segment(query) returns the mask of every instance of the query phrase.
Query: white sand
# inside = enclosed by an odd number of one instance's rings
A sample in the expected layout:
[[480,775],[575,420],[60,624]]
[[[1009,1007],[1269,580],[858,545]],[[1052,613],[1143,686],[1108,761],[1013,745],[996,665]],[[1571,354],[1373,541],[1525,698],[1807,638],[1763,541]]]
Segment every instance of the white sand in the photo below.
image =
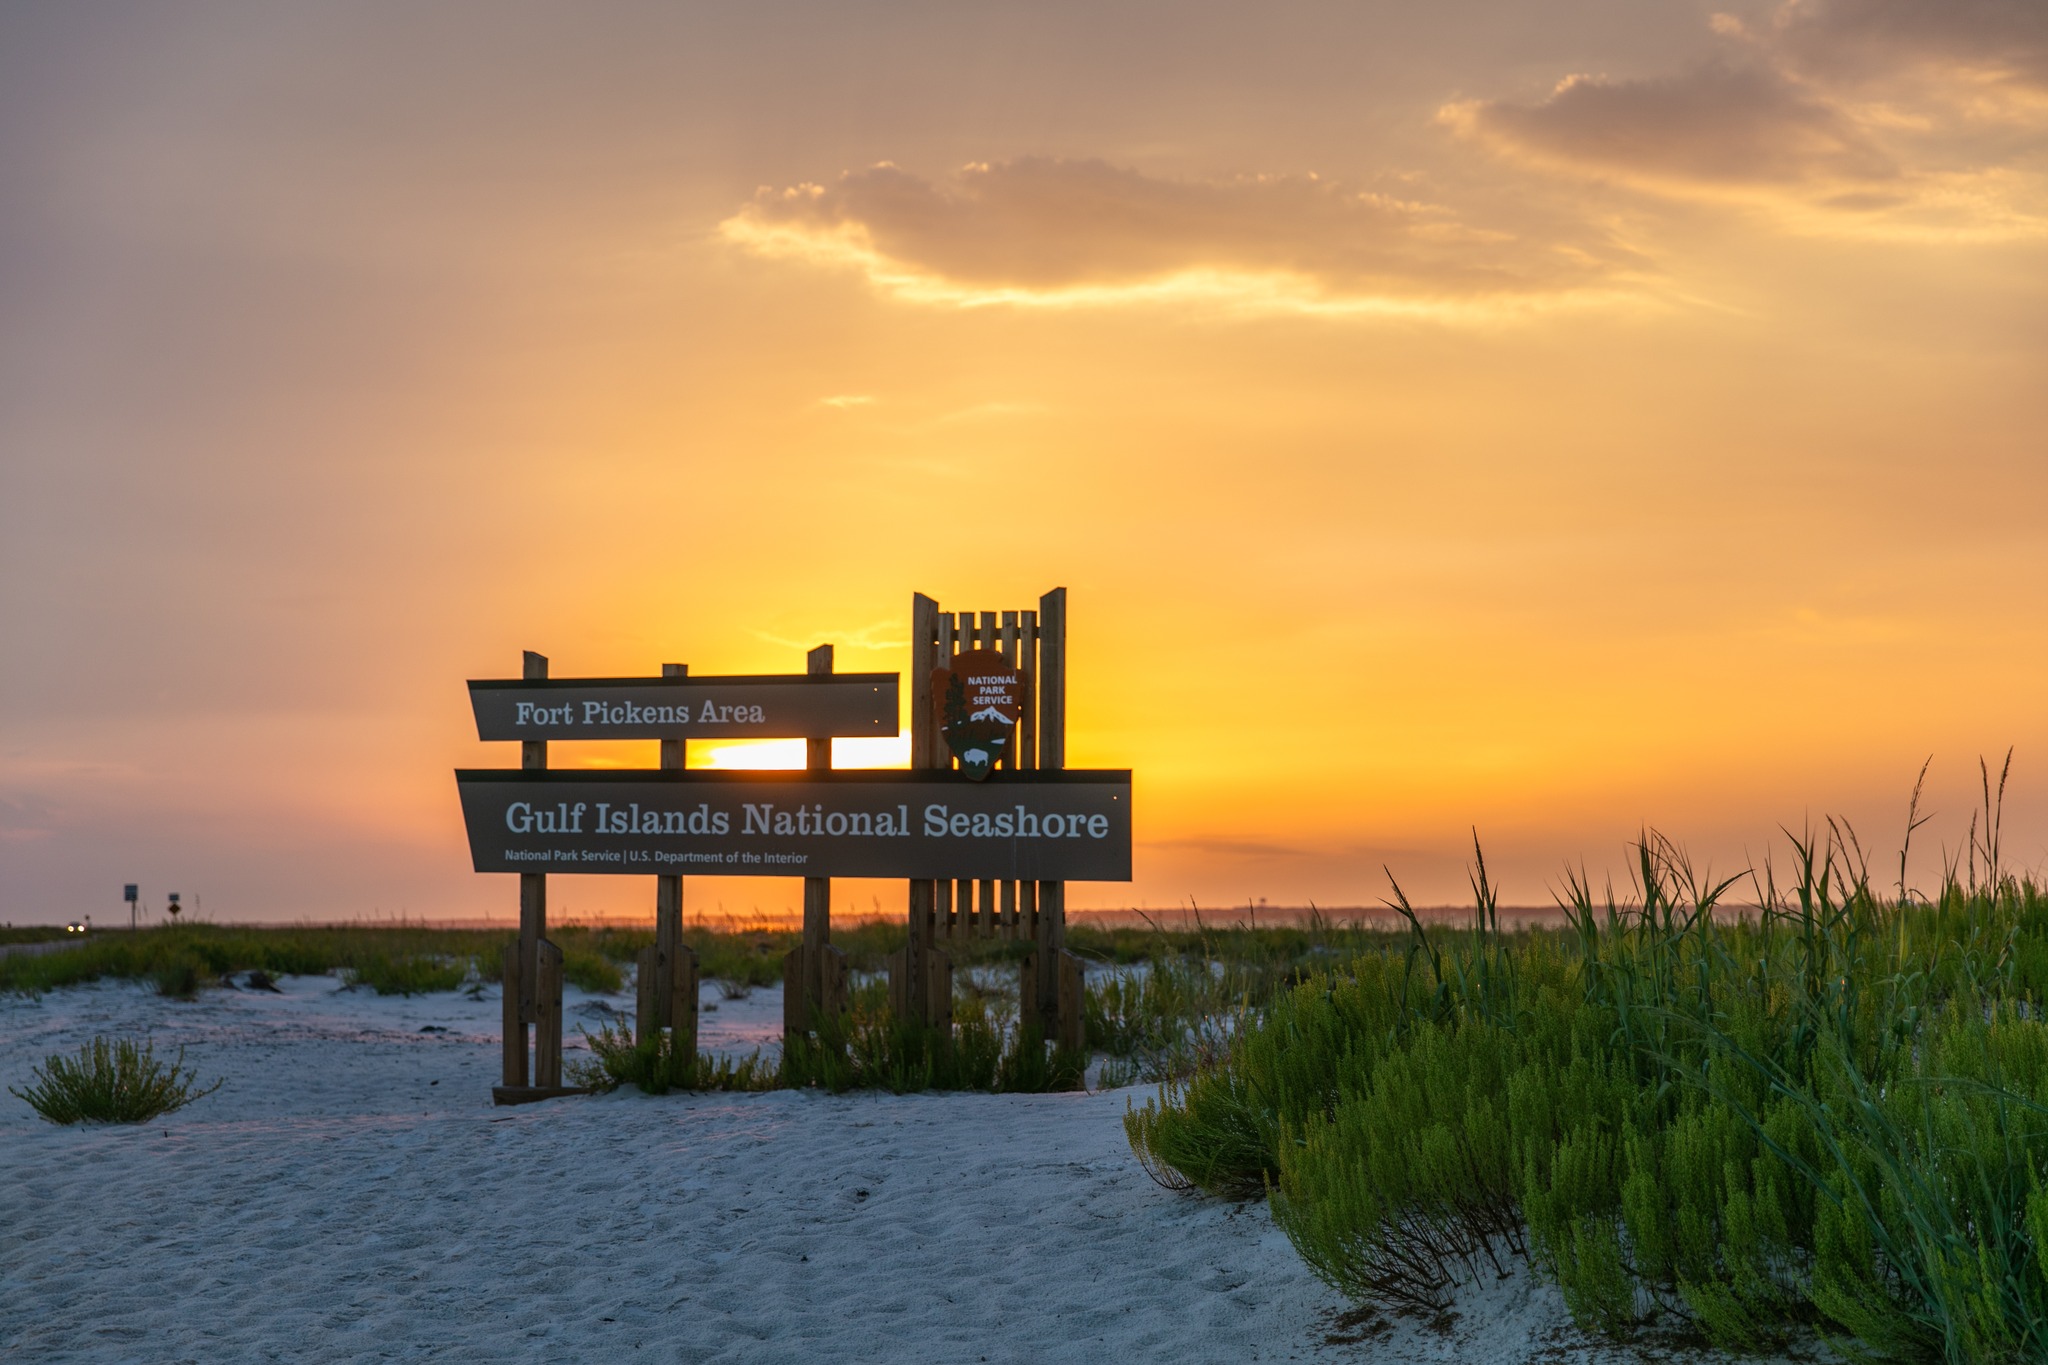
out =
[[[196,1003],[167,1002],[138,985],[106,983],[0,1002],[0,1084],[26,1086],[31,1065],[101,1033],[146,1034],[224,1088],[185,1110],[141,1127],[56,1128],[0,1093],[0,1358],[9,1361],[477,1360],[878,1361],[1549,1361],[1641,1358],[1589,1347],[1568,1327],[1554,1291],[1518,1281],[1468,1292],[1448,1334],[1399,1320],[1364,1338],[1338,1317],[1350,1306],[1312,1278],[1262,1208],[1172,1194],[1152,1184],[1132,1157],[1118,1121],[1134,1091],[1056,1096],[775,1094],[647,1097],[633,1091],[498,1110],[488,1100],[497,1062],[495,993],[382,999],[323,978],[295,978],[281,994],[208,990]],[[779,991],[728,1003],[706,987],[705,1044],[744,1051],[779,1032]],[[568,1017],[594,1024],[600,1002],[571,990]]]

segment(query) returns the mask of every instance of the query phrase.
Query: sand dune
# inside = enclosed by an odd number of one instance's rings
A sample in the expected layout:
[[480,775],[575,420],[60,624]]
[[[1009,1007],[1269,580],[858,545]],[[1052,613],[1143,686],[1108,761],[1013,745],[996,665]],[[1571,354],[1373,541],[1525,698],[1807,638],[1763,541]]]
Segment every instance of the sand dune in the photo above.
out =
[[[1133,1092],[1047,1096],[925,1095],[610,1096],[492,1109],[496,1000],[449,994],[396,1000],[338,991],[332,978],[297,978],[281,994],[212,991],[185,1005],[114,982],[0,1002],[0,1082],[22,1086],[33,1063],[101,1032],[147,1033],[224,1088],[188,1109],[142,1127],[57,1129],[12,1096],[0,1096],[0,1140],[11,1158],[0,1211],[0,1357],[13,1361],[476,1360],[870,1361],[1317,1360],[1405,1361],[1597,1359],[1566,1326],[1554,1292],[1516,1282],[1473,1291],[1449,1333],[1402,1321],[1363,1331],[1339,1317],[1348,1306],[1311,1277],[1258,1203],[1236,1206],[1172,1194],[1151,1183],[1131,1156],[1117,1121]],[[780,998],[767,990],[706,1015],[707,1044],[744,1050],[774,1033]],[[570,992],[569,1017],[599,1018],[609,1002]]]

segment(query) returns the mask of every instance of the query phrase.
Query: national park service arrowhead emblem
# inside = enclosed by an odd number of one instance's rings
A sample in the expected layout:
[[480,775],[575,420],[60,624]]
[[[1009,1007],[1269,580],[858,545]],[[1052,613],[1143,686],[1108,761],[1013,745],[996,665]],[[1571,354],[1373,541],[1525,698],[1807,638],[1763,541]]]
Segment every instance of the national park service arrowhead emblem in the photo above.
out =
[[953,657],[950,667],[934,670],[933,697],[941,733],[965,776],[977,781],[985,779],[997,763],[1013,755],[1016,725],[1026,703],[1024,681],[1014,666],[998,651],[985,649],[963,652]]

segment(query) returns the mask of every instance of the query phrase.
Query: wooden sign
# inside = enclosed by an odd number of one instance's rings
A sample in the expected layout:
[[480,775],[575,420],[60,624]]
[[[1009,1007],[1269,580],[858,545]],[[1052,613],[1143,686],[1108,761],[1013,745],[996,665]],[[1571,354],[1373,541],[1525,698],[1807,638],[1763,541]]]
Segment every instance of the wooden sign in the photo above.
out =
[[897,675],[879,673],[658,678],[473,680],[468,684],[480,740],[815,738],[850,736],[896,736],[899,732]]
[[1126,881],[1131,879],[1131,784],[1129,771],[1040,770],[1012,773],[999,783],[978,784],[951,772],[880,770],[801,771],[537,770],[459,770],[456,775],[476,872],[577,873]]
[[954,655],[950,667],[934,670],[932,691],[939,731],[960,765],[960,772],[975,782],[985,779],[992,769],[1012,754],[1016,724],[1027,703],[1024,682],[1013,665],[997,650],[979,649]]

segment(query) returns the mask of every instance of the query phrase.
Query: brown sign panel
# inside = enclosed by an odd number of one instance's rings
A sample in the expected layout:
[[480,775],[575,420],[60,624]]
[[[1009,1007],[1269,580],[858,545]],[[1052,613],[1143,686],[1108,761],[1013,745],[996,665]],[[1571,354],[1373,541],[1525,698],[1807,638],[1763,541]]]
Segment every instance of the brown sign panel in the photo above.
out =
[[1130,880],[1132,837],[1130,772],[1081,770],[1025,771],[978,784],[951,773],[884,770],[821,772],[462,770],[456,774],[475,870],[482,872],[681,874],[935,879]]
[[473,680],[468,685],[481,740],[820,738],[899,734],[897,674],[851,674],[599,679]]

